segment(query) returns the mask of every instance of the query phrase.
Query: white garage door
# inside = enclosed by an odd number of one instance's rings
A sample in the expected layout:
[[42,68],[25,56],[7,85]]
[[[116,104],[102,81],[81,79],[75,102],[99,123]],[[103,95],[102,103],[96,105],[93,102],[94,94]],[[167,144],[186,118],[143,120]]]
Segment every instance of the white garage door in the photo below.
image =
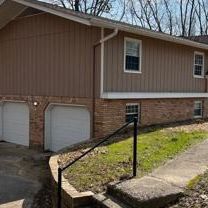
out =
[[7,102],[3,104],[2,115],[2,136],[4,140],[5,141],[22,145],[29,146],[29,110],[28,106],[24,103],[13,103]]
[[57,151],[63,148],[82,141],[86,140],[90,138],[90,115],[87,109],[83,107],[65,106],[53,106],[49,111],[48,119],[47,120],[49,121],[49,125],[45,125],[50,127],[47,131],[50,134],[45,138],[47,139],[46,144],[46,149],[49,149],[53,151]]

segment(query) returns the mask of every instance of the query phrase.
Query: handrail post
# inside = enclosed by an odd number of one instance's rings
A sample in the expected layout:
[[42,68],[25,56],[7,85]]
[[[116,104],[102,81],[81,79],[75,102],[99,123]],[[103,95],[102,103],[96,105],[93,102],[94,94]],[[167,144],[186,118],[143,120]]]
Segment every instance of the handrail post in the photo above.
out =
[[78,157],[74,160],[63,167],[63,166],[58,168],[58,180],[57,197],[57,208],[61,208],[62,206],[62,172],[82,158],[93,150],[97,147],[104,143],[104,142],[108,140],[120,132],[128,126],[134,122],[134,136],[133,159],[133,176],[135,177],[137,174],[137,126],[138,120],[135,116],[134,120],[132,120],[127,123],[118,129],[113,133],[112,133],[106,137],[105,137],[99,142],[80,156]]
[[62,188],[62,170],[59,166],[58,171],[58,185],[57,198],[58,196],[57,201],[57,208],[61,208],[62,206],[62,202],[61,204],[62,198],[62,192],[61,194]]
[[136,177],[137,175],[137,142],[138,128],[137,130],[138,126],[138,119],[136,116],[134,119],[134,132],[133,147],[133,177]]

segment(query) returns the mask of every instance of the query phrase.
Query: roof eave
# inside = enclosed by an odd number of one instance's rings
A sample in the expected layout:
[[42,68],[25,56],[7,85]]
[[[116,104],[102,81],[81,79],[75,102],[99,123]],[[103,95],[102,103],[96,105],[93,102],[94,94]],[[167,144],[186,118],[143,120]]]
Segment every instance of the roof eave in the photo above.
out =
[[42,6],[41,5],[26,1],[22,0],[11,0],[17,3],[22,4],[28,7],[30,7],[46,12],[53,14],[57,16],[63,17],[63,18],[71,20],[85,25],[91,26],[90,20],[70,14],[64,13],[63,12],[54,10],[54,9]]
[[129,26],[124,24],[97,18],[95,17],[83,17],[78,15],[56,10],[52,8],[42,5],[28,1],[24,0],[10,0],[12,1],[21,4],[25,6],[30,7],[46,12],[74,21],[88,26],[93,26],[107,28],[115,29],[116,28],[119,30],[127,32],[145,36],[170,42],[172,42],[178,44],[185,45],[202,49],[207,50],[208,50],[208,45],[185,39],[174,36],[172,36],[162,33],[151,31],[146,29],[138,28],[137,28],[133,26]]
[[127,26],[122,24],[116,23],[110,23],[106,21],[102,20],[103,21],[96,19],[98,18],[92,18],[91,20],[91,24],[94,26],[98,26],[111,29],[115,29],[116,28],[122,31],[123,31],[136,34],[145,36],[153,38],[175,43],[194,47],[206,50],[208,50],[208,45],[201,43],[196,42],[189,40],[183,39],[175,36],[171,36],[166,34],[152,31],[144,29],[140,29],[132,27]]

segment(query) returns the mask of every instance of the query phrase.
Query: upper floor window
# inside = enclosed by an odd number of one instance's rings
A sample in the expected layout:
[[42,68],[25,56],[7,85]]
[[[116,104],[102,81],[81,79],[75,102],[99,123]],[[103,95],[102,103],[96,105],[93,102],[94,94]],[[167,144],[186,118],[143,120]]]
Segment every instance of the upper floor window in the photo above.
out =
[[194,54],[194,77],[201,78],[205,77],[204,76],[204,53],[196,52]]
[[124,70],[125,72],[136,73],[141,73],[141,41],[136,39],[126,38],[125,37],[124,46],[124,56],[125,54],[124,61]]

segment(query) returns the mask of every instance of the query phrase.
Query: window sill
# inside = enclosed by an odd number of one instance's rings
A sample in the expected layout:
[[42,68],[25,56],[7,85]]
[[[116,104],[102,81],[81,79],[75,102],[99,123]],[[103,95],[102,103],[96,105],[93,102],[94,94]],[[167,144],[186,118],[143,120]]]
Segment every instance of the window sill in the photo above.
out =
[[137,74],[142,74],[142,72],[140,71],[135,71],[131,70],[133,71],[129,70],[124,70],[124,73],[128,73]]
[[195,119],[199,118],[203,118],[203,116],[201,115],[199,116],[194,116]]
[[204,76],[194,75],[194,78],[204,79],[205,77]]

